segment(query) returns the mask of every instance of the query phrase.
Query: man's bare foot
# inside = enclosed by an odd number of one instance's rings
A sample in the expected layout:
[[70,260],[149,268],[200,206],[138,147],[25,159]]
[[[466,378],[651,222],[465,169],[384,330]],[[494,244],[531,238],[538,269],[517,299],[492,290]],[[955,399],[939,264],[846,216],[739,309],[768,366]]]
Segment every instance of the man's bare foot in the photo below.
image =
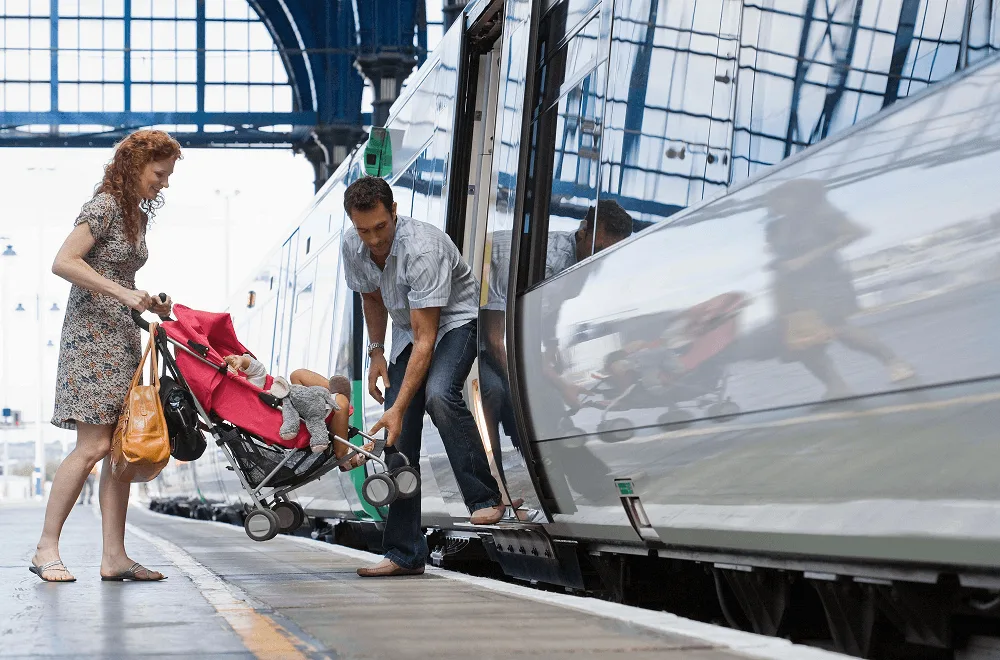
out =
[[44,570],[38,572],[39,577],[47,581],[73,581],[76,579],[61,562],[58,551],[46,551],[38,550],[32,559],[31,564],[37,569],[53,562],[59,561],[60,563],[52,565]]

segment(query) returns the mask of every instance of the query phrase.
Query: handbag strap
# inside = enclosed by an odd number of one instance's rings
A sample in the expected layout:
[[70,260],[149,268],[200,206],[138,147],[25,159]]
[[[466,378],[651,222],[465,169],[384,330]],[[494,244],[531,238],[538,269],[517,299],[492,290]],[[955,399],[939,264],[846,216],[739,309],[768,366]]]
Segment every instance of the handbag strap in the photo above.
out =
[[136,370],[131,383],[131,388],[135,387],[140,383],[142,375],[143,367],[149,354],[151,343],[147,343]]
[[156,334],[159,328],[159,324],[155,323],[150,323],[149,330],[150,339],[146,350],[151,354],[150,367],[150,379],[149,384],[154,386],[156,391],[159,391],[160,381],[158,370],[158,352],[155,343]]
[[131,383],[131,387],[135,387],[141,382],[143,367],[151,353],[150,372],[150,384],[155,384],[158,392],[159,386],[159,375],[157,371],[158,362],[157,353],[155,346],[155,334],[158,327],[157,323],[149,323],[150,338],[143,352]]

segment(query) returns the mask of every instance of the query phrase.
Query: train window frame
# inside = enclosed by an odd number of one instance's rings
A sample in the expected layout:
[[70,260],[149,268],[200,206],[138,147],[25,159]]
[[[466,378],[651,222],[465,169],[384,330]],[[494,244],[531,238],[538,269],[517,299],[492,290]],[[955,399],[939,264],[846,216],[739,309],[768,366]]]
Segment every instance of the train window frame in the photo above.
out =
[[[593,194],[587,205],[596,206],[600,196],[600,169],[603,144],[603,119],[610,58],[608,50],[601,45],[606,36],[603,29],[603,2],[596,2],[581,20],[563,34],[553,37],[556,46],[552,47],[553,34],[545,22],[561,19],[554,11],[546,10],[539,29],[539,40],[535,47],[537,66],[530,110],[527,116],[530,126],[528,134],[528,170],[522,215],[522,239],[527,257],[527,275],[519,295],[558,275],[545,273],[549,238],[549,219],[554,171],[541,176],[538,170],[539,163],[554,162],[556,134],[558,108],[569,93],[578,88],[589,78],[596,77],[595,103],[598,108],[595,126],[590,132],[595,144]],[[565,63],[558,86],[551,81],[550,67],[569,51],[574,40],[592,26],[597,26],[596,37],[598,47],[594,56],[572,68],[567,79]],[[585,262],[594,255],[593,242],[589,254],[573,264]],[[569,3],[560,3],[565,8]]]

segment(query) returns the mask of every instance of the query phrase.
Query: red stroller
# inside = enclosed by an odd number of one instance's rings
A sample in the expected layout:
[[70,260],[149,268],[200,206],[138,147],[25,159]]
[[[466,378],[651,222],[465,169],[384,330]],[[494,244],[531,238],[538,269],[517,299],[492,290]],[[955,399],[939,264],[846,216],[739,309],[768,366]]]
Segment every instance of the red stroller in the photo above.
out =
[[[366,477],[361,494],[373,507],[386,506],[397,498],[411,498],[419,492],[420,474],[403,459],[404,465],[391,471],[381,456],[386,443],[351,426],[347,437],[360,436],[375,443],[371,452],[331,433],[331,444],[322,452],[314,453],[309,447],[309,435],[303,425],[294,440],[283,440],[278,433],[282,420],[281,401],[248,381],[245,376],[230,372],[223,356],[250,353],[238,340],[229,314],[197,311],[178,304],[173,307],[176,319],[164,319],[154,340],[165,370],[169,370],[179,386],[189,394],[200,421],[198,433],[207,429],[226,457],[253,503],[244,520],[245,533],[255,541],[268,541],[280,531],[294,531],[304,522],[304,512],[300,505],[287,497],[290,492],[321,477],[360,453],[383,469]],[[340,460],[335,456],[334,442],[350,446],[351,451]],[[148,331],[150,325],[134,310],[131,315],[138,326]],[[272,378],[268,375],[265,387],[270,388]],[[175,346],[175,355],[170,354],[169,345]]]

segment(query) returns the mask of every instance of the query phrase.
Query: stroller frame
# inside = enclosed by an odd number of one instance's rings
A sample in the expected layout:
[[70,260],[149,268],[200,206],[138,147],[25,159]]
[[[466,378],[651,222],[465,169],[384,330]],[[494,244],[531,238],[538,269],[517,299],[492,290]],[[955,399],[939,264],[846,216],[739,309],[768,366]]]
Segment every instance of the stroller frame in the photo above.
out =
[[[404,454],[397,452],[404,465],[391,470],[382,455],[387,441],[372,436],[353,426],[349,426],[348,438],[359,436],[373,443],[371,452],[331,432],[331,445],[324,451],[331,452],[335,441],[352,449],[339,460],[327,460],[303,479],[294,483],[272,486],[272,481],[292,458],[312,452],[309,448],[298,449],[269,444],[227,421],[216,422],[189,386],[169,350],[172,346],[217,371],[224,372],[229,368],[226,364],[217,365],[201,353],[170,337],[162,327],[157,327],[153,343],[163,359],[164,370],[168,370],[180,386],[191,396],[202,427],[210,433],[253,503],[246,515],[244,526],[249,537],[256,541],[268,541],[282,531],[287,532],[296,530],[306,518],[301,505],[288,498],[288,493],[321,478],[333,469],[345,464],[359,454],[380,466],[381,470],[368,476],[362,486],[362,497],[373,506],[382,508],[398,498],[407,499],[418,494],[420,483],[419,473],[412,467]],[[230,444],[237,441],[251,442],[282,454],[282,458],[256,486],[251,485]],[[149,332],[149,323],[134,309],[131,315],[137,326]],[[277,409],[282,407],[277,398],[265,393],[259,397],[265,404]],[[160,317],[166,322],[173,319]]]

